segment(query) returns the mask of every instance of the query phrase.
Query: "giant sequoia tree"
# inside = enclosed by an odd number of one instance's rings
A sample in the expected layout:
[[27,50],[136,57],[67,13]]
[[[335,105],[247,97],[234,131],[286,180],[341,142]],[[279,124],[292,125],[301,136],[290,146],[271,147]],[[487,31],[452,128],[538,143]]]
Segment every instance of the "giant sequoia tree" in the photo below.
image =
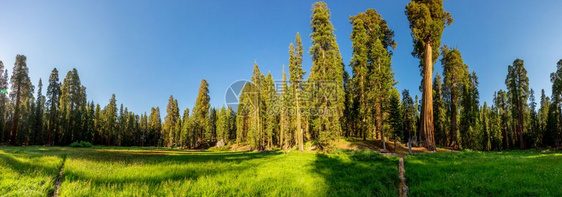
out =
[[505,81],[508,91],[509,99],[512,111],[513,118],[517,120],[515,130],[514,136],[519,136],[519,141],[520,149],[525,149],[525,145],[523,137],[525,130],[525,112],[527,105],[526,101],[527,101],[529,94],[529,80],[527,76],[527,72],[524,66],[524,61],[520,59],[516,59],[513,63],[513,65],[508,66],[508,73]]
[[439,55],[439,49],[442,32],[446,25],[450,25],[453,21],[451,15],[443,10],[443,4],[442,0],[412,0],[406,7],[406,14],[410,23],[410,27],[414,44],[413,56],[421,59],[420,64],[423,79],[422,82],[422,118],[420,131],[423,135],[422,144],[430,150],[435,150],[435,146],[433,130],[433,119],[432,82],[433,64],[437,59]]

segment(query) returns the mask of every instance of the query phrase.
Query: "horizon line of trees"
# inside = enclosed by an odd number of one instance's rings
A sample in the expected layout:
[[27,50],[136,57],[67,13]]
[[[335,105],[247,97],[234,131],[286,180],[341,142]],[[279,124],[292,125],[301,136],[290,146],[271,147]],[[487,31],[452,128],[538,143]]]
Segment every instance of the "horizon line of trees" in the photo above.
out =
[[[282,82],[275,83],[270,72],[265,76],[255,62],[251,80],[243,86],[237,110],[225,105],[217,109],[210,106],[209,83],[202,79],[194,108],[180,111],[177,99],[170,95],[165,117],[161,118],[159,106],[151,108],[149,113],[135,114],[117,102],[114,93],[105,107],[87,100],[86,88],[81,84],[77,69],[69,70],[61,83],[57,68],[52,70],[44,96],[42,79],[37,83],[37,92],[30,80],[25,55],[17,55],[11,77],[0,60],[0,89],[6,90],[10,86],[10,94],[0,94],[0,144],[21,145],[67,145],[76,141],[85,141],[108,146],[153,146],[195,148],[209,147],[218,142],[246,144],[257,150],[280,148],[285,149],[296,147],[302,152],[305,142],[323,149],[330,149],[333,141],[346,137],[380,140],[384,149],[387,141],[400,142],[435,150],[436,146],[489,150],[522,149],[540,147],[559,147],[562,137],[562,59],[557,64],[557,71],[551,74],[552,94],[549,98],[542,89],[538,110],[534,90],[529,88],[529,81],[523,60],[517,59],[509,67],[505,81],[506,89],[495,92],[492,103],[479,103],[478,76],[464,63],[459,49],[440,44],[443,29],[454,21],[452,16],[443,10],[442,1],[413,0],[406,7],[405,12],[410,23],[414,45],[413,56],[419,58],[422,98],[412,97],[408,90],[398,91],[391,62],[396,44],[393,30],[374,8],[348,18],[353,27],[350,37],[352,43],[351,74],[346,71],[330,18],[330,11],[324,2],[313,3],[310,25],[312,45],[308,52],[313,62],[307,80],[302,65],[304,51],[300,35],[296,32],[295,41],[289,44],[288,73],[283,69]],[[433,65],[439,58],[444,71],[433,76]]]

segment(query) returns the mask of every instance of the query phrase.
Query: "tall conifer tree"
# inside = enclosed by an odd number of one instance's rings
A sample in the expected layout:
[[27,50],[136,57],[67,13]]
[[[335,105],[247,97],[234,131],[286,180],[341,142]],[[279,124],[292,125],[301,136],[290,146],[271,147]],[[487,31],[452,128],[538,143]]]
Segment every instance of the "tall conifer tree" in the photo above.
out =
[[422,110],[421,132],[424,139],[420,139],[425,147],[431,150],[435,150],[433,120],[432,81],[433,65],[439,56],[439,47],[441,43],[441,36],[445,25],[450,25],[453,21],[452,16],[443,10],[443,4],[442,0],[412,0],[406,7],[405,13],[409,19],[412,37],[414,42],[414,50],[411,54],[415,57],[420,58],[420,64],[421,74],[423,78],[422,83],[423,90],[422,99]]

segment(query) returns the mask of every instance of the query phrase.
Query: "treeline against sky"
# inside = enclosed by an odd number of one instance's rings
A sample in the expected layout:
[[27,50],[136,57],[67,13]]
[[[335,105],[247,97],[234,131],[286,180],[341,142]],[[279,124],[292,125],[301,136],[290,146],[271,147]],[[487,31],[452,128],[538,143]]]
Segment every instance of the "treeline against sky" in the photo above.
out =
[[[123,104],[117,105],[114,94],[105,106],[89,101],[76,69],[67,72],[61,83],[57,68],[51,71],[44,96],[41,78],[36,87],[30,81],[25,55],[17,55],[11,77],[0,61],[0,70],[5,71],[0,78],[0,89],[4,90],[0,96],[0,144],[21,145],[67,145],[73,142],[82,141],[111,146],[151,146],[197,148],[208,147],[219,141],[233,144],[250,145],[254,150],[299,148],[301,151],[306,143],[322,149],[331,149],[334,140],[346,137],[362,139],[380,139],[384,148],[388,139],[433,149],[437,146],[486,150],[502,150],[514,148],[559,147],[562,139],[562,60],[557,63],[557,71],[551,74],[552,94],[549,98],[542,89],[539,101],[535,100],[535,91],[529,88],[529,81],[523,60],[517,59],[509,66],[505,81],[506,89],[495,92],[493,102],[479,105],[478,76],[464,63],[459,49],[440,44],[442,30],[453,22],[452,16],[443,10],[441,1],[414,0],[407,5],[405,13],[408,17],[414,43],[414,56],[420,58],[420,66],[422,98],[412,97],[408,90],[397,91],[391,61],[396,44],[393,32],[377,10],[369,9],[349,18],[353,27],[351,35],[353,55],[347,65],[341,57],[327,4],[323,2],[314,3],[310,20],[312,45],[308,51],[312,62],[312,70],[304,71],[302,67],[304,52],[300,35],[296,32],[295,41],[289,44],[288,68],[283,67],[282,80],[276,82],[269,72],[266,76],[255,63],[252,77],[242,88],[237,107],[224,106],[217,108],[210,107],[209,83],[202,79],[194,108],[179,110],[177,99],[170,95],[165,117],[161,117],[161,109],[155,107],[142,114],[131,113]],[[439,59],[444,71],[433,76],[433,65]],[[351,66],[351,74],[345,70],[345,66]],[[307,71],[309,77],[304,79]]]

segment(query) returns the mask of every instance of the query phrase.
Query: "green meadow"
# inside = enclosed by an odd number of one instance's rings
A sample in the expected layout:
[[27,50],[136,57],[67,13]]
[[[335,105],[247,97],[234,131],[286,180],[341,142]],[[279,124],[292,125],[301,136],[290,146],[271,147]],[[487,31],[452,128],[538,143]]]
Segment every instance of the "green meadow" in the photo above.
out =
[[[317,153],[249,152],[201,151],[185,151],[172,149],[107,147],[81,148],[53,147],[0,147],[0,196],[49,196],[53,194],[61,163],[65,162],[58,196],[397,196],[398,174],[397,165],[398,157],[383,156],[373,151],[337,151],[329,154]],[[406,176],[411,196],[562,196],[562,153],[558,152],[543,153],[530,151],[486,152],[464,152],[405,155]]]
[[557,152],[519,151],[497,152],[464,151],[456,153],[447,153],[414,155],[405,157],[405,163],[407,182],[412,196],[562,196],[562,152]]
[[48,196],[53,192],[55,180],[58,174],[58,167],[66,157],[59,196],[374,196],[396,196],[397,173],[396,158],[383,156],[371,151],[357,152],[342,152],[333,154],[266,152],[191,152],[166,149],[122,148],[113,149],[104,147],[84,148],[36,147],[1,147],[0,174],[0,191],[7,196]]

